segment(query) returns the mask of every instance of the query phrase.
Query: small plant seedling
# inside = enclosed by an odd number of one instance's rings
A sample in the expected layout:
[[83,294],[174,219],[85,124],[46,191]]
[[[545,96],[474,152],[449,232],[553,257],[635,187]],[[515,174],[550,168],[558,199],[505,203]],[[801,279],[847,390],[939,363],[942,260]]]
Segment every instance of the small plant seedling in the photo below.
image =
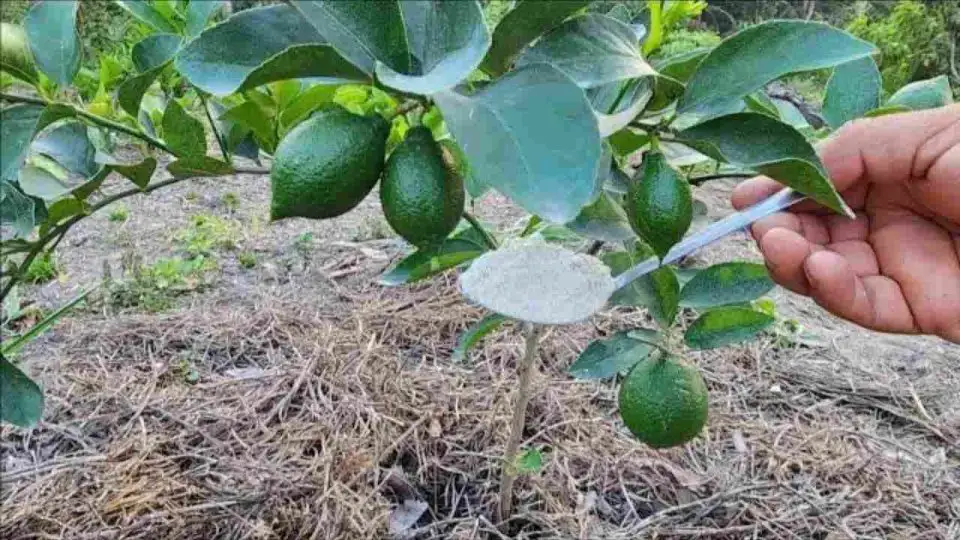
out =
[[128,219],[129,215],[129,210],[125,205],[119,204],[112,207],[108,215],[108,220],[115,223],[124,222]]
[[223,207],[230,212],[235,212],[239,209],[240,201],[239,197],[236,193],[232,192],[227,192],[221,195],[220,203]]
[[231,251],[237,249],[240,237],[240,228],[237,222],[219,217],[211,214],[202,213],[192,216],[190,226],[175,233],[174,238],[188,255],[195,257],[201,255],[209,256],[218,250],[227,250]]
[[255,267],[257,264],[257,259],[256,254],[250,251],[242,251],[237,256],[239,264],[244,268],[250,269]]
[[35,284],[45,283],[56,279],[60,273],[60,267],[54,252],[47,252],[36,258],[27,268],[24,277],[24,281]]

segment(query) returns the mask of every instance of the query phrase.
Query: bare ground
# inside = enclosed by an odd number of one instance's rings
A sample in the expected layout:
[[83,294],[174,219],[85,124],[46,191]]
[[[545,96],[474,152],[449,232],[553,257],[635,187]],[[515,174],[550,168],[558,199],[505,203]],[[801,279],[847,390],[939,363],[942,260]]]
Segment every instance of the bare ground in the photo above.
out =
[[[647,321],[641,313],[618,309],[599,314],[586,323],[553,329],[545,336],[523,443],[546,453],[544,468],[519,480],[515,518],[499,527],[492,522],[521,338],[513,327],[488,340],[462,365],[449,360],[459,332],[483,315],[458,297],[455,274],[406,288],[381,288],[375,278],[406,249],[400,241],[384,236],[375,196],[364,202],[360,210],[334,221],[266,223],[267,179],[242,176],[189,182],[129,202],[130,220],[115,224],[99,213],[71,232],[60,251],[66,278],[25,292],[49,306],[102,278],[106,264],[115,278],[126,252],[148,261],[177,254],[176,234],[200,211],[240,222],[242,233],[237,250],[217,252],[218,270],[212,286],[178,298],[176,308],[159,313],[94,306],[71,317],[30,347],[22,361],[48,392],[45,420],[32,431],[2,427],[2,538],[544,538],[911,538],[960,539],[960,348],[934,340],[873,334],[826,317],[814,305],[784,292],[776,295],[781,315],[801,322],[813,335],[800,341],[773,332],[751,345],[690,355],[703,372],[711,392],[711,419],[702,437],[682,448],[655,452],[631,438],[617,418],[614,384],[573,382],[565,369],[591,339]],[[477,202],[476,212],[503,231],[517,225],[523,214],[494,196]],[[756,255],[745,238],[734,238],[698,256],[701,263]],[[726,211],[724,185],[700,191],[718,216]],[[247,270],[237,261],[240,250],[257,253],[258,266]],[[224,193],[234,192],[241,204],[232,212],[222,202]],[[401,520],[425,508],[413,526],[397,526]],[[312,249],[295,240],[304,232],[313,232]],[[199,377],[187,383],[185,368]]]

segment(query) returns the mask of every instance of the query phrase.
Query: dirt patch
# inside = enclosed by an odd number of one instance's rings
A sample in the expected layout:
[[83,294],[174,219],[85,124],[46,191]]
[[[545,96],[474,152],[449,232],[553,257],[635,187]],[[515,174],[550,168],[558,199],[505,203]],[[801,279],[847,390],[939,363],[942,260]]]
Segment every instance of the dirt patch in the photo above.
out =
[[[233,252],[217,253],[220,272],[213,287],[179,299],[177,309],[158,313],[88,311],[66,321],[26,351],[25,364],[47,389],[47,410],[42,425],[30,431],[4,427],[1,537],[7,538],[387,538],[405,500],[425,503],[425,510],[398,538],[643,538],[647,537],[780,538],[957,538],[960,534],[960,349],[933,340],[879,336],[830,320],[803,301],[778,293],[779,309],[816,332],[816,342],[786,342],[773,334],[749,346],[693,355],[711,391],[711,415],[705,435],[686,447],[656,452],[633,440],[617,418],[615,385],[572,381],[565,369],[590,340],[645,322],[643,314],[619,308],[602,312],[585,323],[551,330],[544,336],[524,446],[540,448],[546,457],[542,471],[519,479],[515,518],[502,529],[491,523],[521,340],[516,328],[504,329],[461,365],[449,361],[459,333],[483,314],[460,299],[453,274],[430,283],[393,289],[377,286],[375,277],[405,250],[400,241],[377,234],[375,197],[345,219],[321,222],[298,220],[265,225],[266,179],[238,177],[188,184],[130,203],[132,220],[118,226],[97,215],[72,233],[62,254],[70,279],[28,291],[52,302],[99,278],[103,263],[116,264],[125,248],[148,259],[178,253],[171,235],[200,210],[239,221],[243,228],[242,246],[261,255],[254,269],[239,266]],[[503,229],[516,226],[523,214],[492,196],[477,205],[479,215]],[[752,254],[748,241],[736,238],[699,256],[702,262]],[[241,207],[228,210],[219,202],[224,191],[237,192]],[[293,242],[306,231],[313,235],[312,249],[298,251]],[[112,242],[119,229],[128,231],[126,248]],[[720,208],[721,189],[710,208]]]

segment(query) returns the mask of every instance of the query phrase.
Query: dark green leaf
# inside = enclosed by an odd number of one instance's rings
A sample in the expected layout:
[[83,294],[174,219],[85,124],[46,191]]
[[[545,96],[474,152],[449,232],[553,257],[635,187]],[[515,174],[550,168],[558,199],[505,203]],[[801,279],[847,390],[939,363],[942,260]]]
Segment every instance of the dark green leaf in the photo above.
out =
[[747,110],[766,115],[777,120],[780,120],[779,110],[776,105],[766,93],[762,91],[758,91],[748,95],[744,99]]
[[108,163],[109,170],[115,171],[128,179],[137,186],[143,189],[148,185],[156,168],[157,164],[156,158],[149,157],[138,163]]
[[179,49],[181,42],[180,36],[173,34],[153,34],[135,44],[131,53],[133,63],[137,70],[142,73],[160,68],[173,58]]
[[[609,193],[619,196],[625,195],[628,191],[631,180],[628,175],[615,166],[611,168],[610,174],[603,188]],[[622,199],[622,197],[616,197],[614,198]]]
[[161,32],[174,33],[179,33],[179,29],[166,17],[151,4],[145,1],[139,0],[116,0],[114,1],[138,19],[155,29]]
[[228,164],[217,159],[205,156],[187,156],[173,162],[167,166],[167,171],[176,178],[184,178],[208,176],[219,176],[229,174],[233,171],[232,167]]
[[512,65],[516,56],[525,46],[561,23],[568,17],[590,4],[591,0],[555,0],[547,3],[537,0],[520,0],[498,25],[493,33],[492,44],[481,65],[482,70],[493,76],[499,76],[506,72]]
[[597,200],[589,206],[583,208],[575,220],[565,225],[576,233],[587,238],[609,242],[621,242],[627,240],[634,239],[635,235],[628,222],[624,209],[606,193],[601,193]]
[[[374,5],[362,2],[344,2],[336,0],[296,0],[293,4],[330,44],[345,58],[368,75],[373,75],[377,61],[400,73],[411,73],[410,52],[404,26],[404,18],[399,0],[381,0]],[[450,32],[451,28],[444,28],[444,32]]]
[[774,283],[770,278],[765,266],[761,264],[731,262],[718,264],[699,271],[681,290],[680,303],[683,307],[700,308],[709,308],[752,301],[764,295],[774,287]]
[[631,337],[631,331],[622,331],[607,339],[594,341],[581,353],[577,359],[568,369],[571,376],[578,379],[607,379],[627,370],[640,361],[648,357],[653,348],[649,343]]
[[84,203],[76,198],[72,197],[68,197],[57,201],[50,205],[48,209],[47,219],[45,225],[51,227],[55,226],[66,219],[79,214],[85,213],[86,209]]
[[205,30],[178,53],[175,62],[177,69],[195,85],[205,91],[217,95],[226,95],[275,81],[296,78],[318,77],[337,81],[348,80],[367,80],[366,75],[343,59],[303,17],[298,11],[288,5],[276,5],[243,11],[212,27]]
[[295,98],[284,108],[279,117],[279,126],[282,133],[284,133],[298,124],[323,105],[332,101],[337,90],[338,86],[334,85],[314,85],[301,93]]
[[453,352],[451,360],[454,362],[459,363],[464,361],[469,350],[474,347],[477,343],[489,334],[497,330],[505,323],[510,320],[506,317],[497,313],[492,313],[487,315],[470,327],[460,335],[457,346]]
[[647,111],[659,111],[673,104],[684,92],[684,84],[668,76],[659,75],[654,78],[654,83],[653,96],[647,106]]
[[623,129],[642,112],[652,99],[654,81],[649,76],[625,81],[610,83],[599,87],[588,89],[586,93],[596,114],[599,130],[602,137],[607,137]]
[[450,131],[461,146],[471,167],[479,177],[529,211],[551,221],[565,223],[574,219],[595,194],[597,169],[601,154],[601,142],[594,114],[582,91],[570,79],[549,65],[539,64],[508,74],[470,97],[447,90],[434,96]]
[[774,323],[775,319],[768,315],[749,308],[737,307],[727,307],[709,311],[700,316],[687,330],[684,337],[685,343],[690,347],[696,349],[711,349],[750,340],[760,332]]
[[615,152],[619,156],[627,156],[649,143],[650,139],[648,135],[634,132],[628,128],[624,128],[610,136],[608,140]]
[[420,249],[407,256],[387,272],[380,277],[379,281],[382,285],[394,286],[416,282],[453,268],[474,259],[487,251],[486,245],[476,230],[472,228],[467,228],[455,234],[438,247],[430,249]]
[[8,225],[12,227],[17,236],[26,237],[32,232],[37,222],[35,218],[35,200],[24,194],[11,182],[0,180],[0,225]]
[[739,100],[773,80],[788,74],[831,67],[874,54],[878,51],[874,46],[843,31],[818,22],[778,20],[762,23],[739,32],[723,41],[703,59],[688,82],[678,108],[678,112],[699,114],[730,102]]
[[711,51],[711,47],[696,49],[653,62],[653,66],[659,74],[673,79],[682,83],[687,82],[696,70],[700,63]]
[[76,29],[76,21],[78,5],[76,0],[39,0],[32,5],[25,18],[24,25],[34,59],[38,68],[53,81],[62,86],[69,86],[80,69],[82,47]]
[[41,418],[44,404],[44,399],[42,391],[36,383],[0,354],[0,419],[15,425],[26,428],[35,425]]
[[906,85],[893,94],[887,103],[888,107],[897,105],[906,107],[912,110],[918,110],[942,107],[954,103],[948,79],[944,74],[935,78],[914,82]]
[[43,134],[34,141],[31,147],[34,152],[45,155],[54,160],[67,170],[84,177],[93,176],[99,168],[95,160],[96,151],[87,134],[87,129],[85,125],[76,121],[68,121]]
[[[641,306],[646,308],[657,323],[663,328],[668,328],[674,321],[678,311],[680,290],[678,279],[672,268],[665,266],[635,280],[612,295],[610,301],[613,305]],[[641,260],[653,255],[653,251],[643,245],[636,254],[622,251],[604,254],[602,260],[609,266],[614,277],[625,271]]]
[[866,112],[875,109],[879,106],[882,92],[882,82],[880,72],[872,57],[868,56],[836,67],[828,82],[825,93],[823,109],[823,117],[832,128],[836,129],[846,122],[863,116]]
[[72,311],[97,287],[93,287],[82,292],[52,313],[46,316],[41,320],[32,326],[23,334],[12,339],[7,340],[3,343],[2,350],[0,357],[13,355],[24,346],[34,340],[49,329]]
[[647,152],[644,157],[643,163],[635,182],[631,183],[627,196],[625,205],[630,224],[639,236],[652,247],[659,257],[663,258],[675,244],[681,240],[691,225],[693,218],[692,192],[688,181],[668,164],[664,155],[659,152]]
[[125,80],[119,87],[117,91],[117,100],[123,110],[135,118],[140,118],[140,109],[143,96],[156,79],[165,65],[164,65]]
[[250,101],[246,101],[223,113],[219,118],[241,125],[253,132],[258,142],[269,154],[275,150],[277,143],[277,135],[274,129],[273,121],[257,103]]
[[713,119],[682,131],[679,136],[686,144],[715,159],[764,174],[810,197],[821,204],[835,211],[852,217],[853,213],[838,193],[828,178],[828,174],[813,148],[804,136],[788,125],[763,115],[752,113],[738,113]]
[[204,29],[207,23],[216,11],[225,5],[224,0],[191,0],[187,6],[185,14],[186,24],[186,37],[193,38],[199,35]]
[[515,467],[516,474],[520,475],[529,474],[540,472],[543,466],[543,456],[540,450],[536,449],[528,449],[517,456]]
[[593,88],[614,82],[652,75],[654,71],[641,55],[634,32],[628,25],[607,16],[595,13],[590,13],[569,20],[550,32],[521,54],[516,63],[517,67],[538,63],[548,63],[563,72],[583,88]]
[[163,115],[162,123],[164,139],[175,155],[181,157],[204,156],[207,150],[204,128],[201,122],[186,112],[175,99],[171,99],[168,103]]
[[44,108],[39,106],[22,104],[0,109],[0,181],[16,181],[17,173],[24,160],[32,138],[36,131],[44,113]]
[[34,85],[38,83],[38,74],[29,47],[28,39],[25,30],[21,26],[5,22],[0,22],[0,70],[8,73],[14,77]]
[[375,68],[378,80],[388,86],[406,92],[426,95],[451,88],[467,78],[479,65],[490,45],[490,36],[484,21],[482,8],[476,0],[461,0],[453,2],[435,2],[422,0],[399,2],[411,54],[419,61],[419,67],[413,75],[399,73],[384,63],[378,63]]

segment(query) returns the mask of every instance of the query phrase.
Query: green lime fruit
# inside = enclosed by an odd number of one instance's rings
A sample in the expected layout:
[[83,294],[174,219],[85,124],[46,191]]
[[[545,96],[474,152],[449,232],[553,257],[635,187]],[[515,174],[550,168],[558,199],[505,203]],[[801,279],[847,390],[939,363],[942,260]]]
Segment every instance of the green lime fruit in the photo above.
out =
[[686,443],[695,437],[705,425],[708,414],[708,400],[705,382],[697,369],[670,356],[643,360],[633,367],[622,383],[619,394],[619,410],[624,423],[637,438],[653,448],[666,448]]
[[380,195],[384,213],[390,226],[406,240],[420,248],[442,242],[455,228],[463,214],[465,198],[463,180],[448,163],[440,146],[434,140],[430,130],[422,125],[409,130],[403,142],[396,148],[387,161],[380,189]]
[[271,220],[293,217],[320,219],[331,218],[344,214],[358,205],[374,187],[383,169],[386,142],[390,131],[390,124],[379,115],[367,116],[356,115],[338,106],[333,106],[319,112],[290,131],[277,147],[271,172]]
[[26,34],[22,27],[3,21],[0,25],[0,69],[9,73],[13,76],[29,83],[35,83],[38,78],[33,58],[28,46]]
[[635,232],[651,246],[659,257],[663,258],[675,244],[681,240],[691,225],[693,218],[693,200],[690,185],[679,173],[669,166],[663,154],[658,152],[649,152],[644,158],[642,166],[636,179],[628,189],[625,207],[630,223]]

